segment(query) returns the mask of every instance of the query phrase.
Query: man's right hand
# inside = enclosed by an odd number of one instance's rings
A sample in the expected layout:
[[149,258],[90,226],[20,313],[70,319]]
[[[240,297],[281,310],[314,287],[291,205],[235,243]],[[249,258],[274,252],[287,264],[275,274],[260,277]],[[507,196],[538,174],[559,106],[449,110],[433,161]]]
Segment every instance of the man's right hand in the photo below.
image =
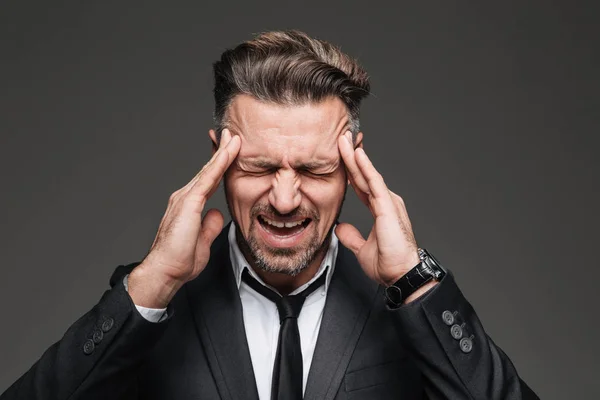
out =
[[220,211],[211,208],[202,219],[202,214],[206,202],[216,190],[225,172],[236,157],[240,148],[240,139],[237,135],[233,136],[226,128],[222,133],[219,147],[211,159],[187,185],[173,193],[170,197],[167,209],[159,226],[156,237],[146,258],[131,273],[128,278],[128,291],[135,305],[151,308],[165,308],[182,285],[198,276],[208,263],[211,244],[223,228],[223,216]]

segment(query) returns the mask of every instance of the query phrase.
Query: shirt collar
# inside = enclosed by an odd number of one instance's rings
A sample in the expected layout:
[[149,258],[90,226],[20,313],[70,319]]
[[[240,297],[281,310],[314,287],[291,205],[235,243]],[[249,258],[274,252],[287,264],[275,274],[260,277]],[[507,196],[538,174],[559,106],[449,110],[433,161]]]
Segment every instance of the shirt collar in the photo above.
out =
[[[247,268],[252,276],[265,286],[275,290],[275,289],[263,282],[261,278],[250,268],[237,243],[236,238],[235,222],[232,222],[229,229],[228,237],[230,252],[230,258],[237,287],[239,291],[241,283],[243,270]],[[325,292],[327,292],[335,266],[335,262],[337,258],[338,246],[338,238],[333,230],[331,237],[331,242],[327,252],[315,276],[308,282],[290,293],[291,296],[303,290],[322,275],[326,269]]]

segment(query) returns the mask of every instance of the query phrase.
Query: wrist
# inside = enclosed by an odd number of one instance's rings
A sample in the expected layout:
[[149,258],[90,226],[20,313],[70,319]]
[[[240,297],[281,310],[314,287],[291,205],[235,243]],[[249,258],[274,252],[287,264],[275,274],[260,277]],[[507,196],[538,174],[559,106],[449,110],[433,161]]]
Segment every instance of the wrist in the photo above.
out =
[[417,299],[433,288],[438,283],[442,280],[446,273],[446,271],[426,249],[418,249],[419,261],[414,267],[400,276],[396,282],[386,287],[385,292],[386,301],[389,307],[396,308],[403,304],[407,304]]
[[131,272],[128,278],[128,292],[132,300],[135,305],[150,308],[166,308],[179,289],[183,286],[184,282],[174,279],[159,273],[142,263]]
[[429,282],[422,286],[413,293],[406,298],[403,304],[408,304],[418,299],[419,298],[440,282],[433,280]]
[[393,273],[389,277],[385,279],[381,282],[385,287],[389,287],[395,283],[403,276],[414,267],[421,261],[417,251],[414,251],[406,262],[404,262],[403,266]]

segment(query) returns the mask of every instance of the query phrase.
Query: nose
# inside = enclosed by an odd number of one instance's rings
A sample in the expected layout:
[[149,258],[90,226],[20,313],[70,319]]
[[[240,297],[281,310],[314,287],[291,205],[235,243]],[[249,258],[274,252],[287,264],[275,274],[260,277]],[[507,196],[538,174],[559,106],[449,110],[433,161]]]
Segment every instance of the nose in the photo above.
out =
[[268,197],[270,203],[280,214],[288,214],[300,206],[301,201],[300,184],[300,180],[297,174],[292,170],[278,170],[274,177],[271,190]]

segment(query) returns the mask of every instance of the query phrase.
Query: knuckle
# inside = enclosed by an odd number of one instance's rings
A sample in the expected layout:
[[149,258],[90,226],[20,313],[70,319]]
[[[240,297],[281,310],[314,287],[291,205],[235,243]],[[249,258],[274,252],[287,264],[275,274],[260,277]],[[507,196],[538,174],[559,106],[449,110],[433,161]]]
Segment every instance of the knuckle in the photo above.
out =
[[178,190],[174,192],[169,196],[169,204],[170,204],[174,203],[177,199],[179,195],[180,191]]

